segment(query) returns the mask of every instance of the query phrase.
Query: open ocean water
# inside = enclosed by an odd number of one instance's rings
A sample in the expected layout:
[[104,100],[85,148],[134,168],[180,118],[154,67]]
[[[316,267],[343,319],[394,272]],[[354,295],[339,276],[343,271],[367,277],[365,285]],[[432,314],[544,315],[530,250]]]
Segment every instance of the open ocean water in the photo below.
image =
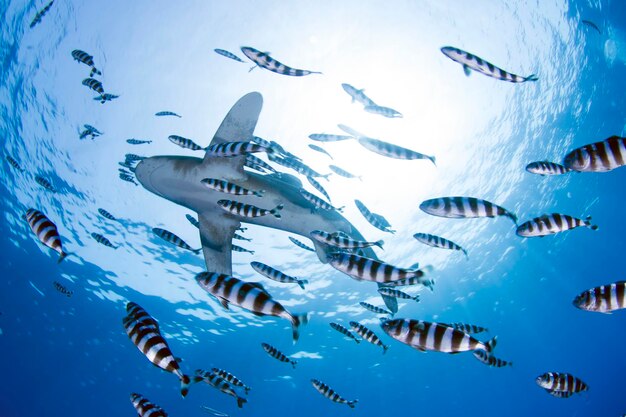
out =
[[[0,351],[2,358],[0,416],[134,416],[130,393],[139,393],[172,416],[212,416],[209,408],[231,416],[590,416],[621,416],[626,410],[622,379],[626,373],[626,313],[602,314],[578,309],[572,303],[577,293],[624,279],[626,170],[542,176],[525,171],[527,163],[546,160],[559,163],[575,148],[626,133],[626,7],[619,1],[274,1],[105,1],[56,0],[34,27],[31,23],[46,1],[0,1],[0,137],[3,142],[0,189],[1,214]],[[432,291],[419,285],[401,288],[421,301],[399,300],[396,317],[442,323],[469,323],[489,328],[473,337],[484,342],[498,335],[493,357],[513,363],[500,369],[478,362],[472,353],[420,352],[388,336],[381,327],[380,316],[359,306],[362,301],[385,308],[375,283],[354,280],[288,240],[291,235],[311,247],[310,237],[246,223],[246,219],[217,210],[206,220],[217,227],[238,218],[247,229],[234,244],[255,252],[232,254],[232,276],[259,283],[290,312],[310,315],[295,345],[288,319],[257,315],[234,305],[228,311],[196,283],[195,275],[210,268],[200,255],[165,242],[153,233],[154,226],[173,232],[195,249],[202,247],[198,231],[184,216],[195,212],[146,190],[124,162],[126,154],[203,157],[205,153],[175,146],[167,136],[180,135],[206,148],[231,107],[244,95],[256,91],[262,95],[263,105],[254,134],[281,145],[318,173],[327,175],[331,163],[361,178],[317,178],[348,221],[369,241],[384,240],[384,249],[373,249],[381,260],[404,269],[418,262],[435,284]],[[247,401],[240,409],[235,399],[200,381],[183,400],[177,376],[156,367],[133,345],[122,324],[129,300],[138,304],[159,322],[159,329],[185,374],[218,367],[238,376],[251,390],[235,389]],[[546,237],[520,238],[510,218],[451,219],[429,215],[418,207],[424,200],[447,196],[480,197],[516,213],[520,224],[543,214],[561,213],[584,219],[590,215],[598,231],[584,227]],[[392,159],[368,151],[354,139],[325,143],[309,140],[311,133],[342,134],[340,123],[366,135],[434,157],[437,161]],[[440,52],[445,45],[460,48],[520,77],[535,74],[539,80],[514,84],[476,73],[466,76],[461,65]],[[57,264],[58,254],[42,245],[23,218],[28,208],[38,209],[57,225],[67,259]],[[544,372],[566,372],[583,380],[589,390],[556,399],[534,381]],[[291,77],[258,67],[242,53],[241,46],[251,46],[292,67],[320,73]],[[365,341],[355,343],[328,326],[333,321],[350,329],[350,320],[369,327],[390,348],[386,351]],[[361,90],[378,105],[396,109],[403,117],[388,118],[367,112],[342,89],[343,82]],[[120,97],[101,103],[99,94],[83,84],[91,69],[71,56],[75,48],[91,55],[104,91]],[[254,260],[310,282],[304,287],[270,281],[250,268]],[[462,246],[469,254],[430,247],[412,237],[419,232],[446,237]],[[369,224],[356,207],[355,198],[387,219],[396,233],[383,232]],[[283,224],[307,225],[323,208],[291,214],[292,204],[284,200]],[[320,379],[347,400],[359,399],[354,408],[322,397],[310,381]],[[296,369],[269,356],[260,345],[267,342],[297,362]],[[255,154],[276,169],[299,178],[305,189],[320,196],[303,175]],[[275,201],[247,196],[261,208],[273,208]],[[79,139],[87,124],[102,133]],[[213,52],[218,48],[236,54],[244,63]],[[115,248],[103,245],[91,233],[106,237]],[[334,159],[309,148],[310,144],[323,147]],[[97,209],[104,209],[118,220],[105,219]],[[178,192],[186,188],[166,177]],[[131,145],[127,138],[152,142]],[[181,116],[155,116],[169,110]]]

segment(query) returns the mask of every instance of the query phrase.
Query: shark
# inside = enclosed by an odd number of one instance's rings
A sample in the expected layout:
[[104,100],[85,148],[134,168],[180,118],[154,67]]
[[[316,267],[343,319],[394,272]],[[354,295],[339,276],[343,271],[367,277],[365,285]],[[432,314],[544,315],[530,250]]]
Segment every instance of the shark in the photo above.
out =
[[[208,271],[232,275],[232,242],[234,234],[242,222],[279,230],[299,235],[312,241],[319,259],[323,263],[328,263],[328,255],[336,250],[309,238],[313,230],[333,232],[343,232],[354,239],[365,240],[361,233],[340,213],[334,210],[317,209],[299,193],[303,187],[302,182],[295,176],[285,173],[261,174],[244,169],[245,156],[219,157],[207,153],[203,158],[180,156],[155,156],[144,159],[137,165],[135,173],[137,179],[144,188],[152,193],[197,213],[202,251]],[[210,146],[228,142],[252,140],[263,104],[263,96],[256,91],[243,96],[232,106],[211,140]],[[281,219],[271,215],[253,218],[239,217],[223,210],[217,203],[223,198],[270,209],[282,203]],[[231,195],[209,189],[202,184],[204,178],[216,178],[230,182],[251,190],[266,190],[262,197]],[[397,299],[383,296],[386,305],[394,314],[398,310]],[[375,252],[370,248],[364,248],[364,256],[377,259]]]

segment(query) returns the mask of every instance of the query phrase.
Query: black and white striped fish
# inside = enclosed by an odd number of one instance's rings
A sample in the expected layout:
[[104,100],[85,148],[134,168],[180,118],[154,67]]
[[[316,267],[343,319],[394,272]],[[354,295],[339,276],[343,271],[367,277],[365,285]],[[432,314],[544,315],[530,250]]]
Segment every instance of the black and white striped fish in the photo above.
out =
[[455,323],[449,324],[449,326],[467,333],[470,334],[474,334],[479,333],[486,332],[490,331],[487,328],[475,325],[474,324],[460,323],[456,322],[458,323]]
[[331,142],[344,141],[349,139],[353,139],[353,137],[351,136],[342,135],[330,134],[312,134],[308,136],[312,140],[322,142]]
[[116,219],[112,214],[105,210],[101,208],[99,208],[98,211],[99,214],[105,218],[113,221],[117,221],[117,217]]
[[315,252],[315,249],[314,249],[310,247],[298,240],[292,237],[289,237],[289,239],[292,243],[301,248],[311,252]]
[[309,183],[319,192],[320,192],[330,203],[331,199],[329,195],[326,190],[322,187],[322,185],[312,177],[306,177]]
[[174,112],[170,111],[160,111],[156,113],[155,112],[155,116],[161,117],[164,116],[172,116],[180,118],[182,118],[183,117]]
[[60,262],[67,257],[69,253],[64,252],[59,234],[56,225],[51,221],[40,211],[31,208],[25,213],[24,218],[28,223],[32,231],[36,236],[40,242],[49,248],[55,251],[60,255],[57,262]]
[[353,254],[341,253],[333,253],[328,256],[329,264],[340,271],[359,281],[364,280],[384,284],[408,278],[417,278],[425,275],[424,270],[399,268],[381,261]]
[[322,177],[328,180],[329,174],[322,175],[305,164],[297,160],[290,158],[285,158],[277,156],[272,154],[268,154],[268,158],[273,162],[278,164],[284,167],[292,169],[298,173],[307,177]]
[[365,111],[370,113],[379,115],[383,116],[387,118],[402,118],[403,116],[401,113],[391,108],[382,106],[374,105],[368,105],[364,107]]
[[295,369],[297,362],[297,361],[289,359],[287,356],[280,351],[274,347],[266,343],[262,343],[262,346],[265,351],[266,352],[272,357],[282,362],[286,362],[291,363],[293,368]]
[[238,407],[242,408],[243,404],[247,402],[246,398],[239,397],[233,388],[226,379],[220,376],[219,374],[199,369],[195,371],[196,379],[201,379],[211,386],[217,389],[223,393],[232,396],[236,399]]
[[250,153],[265,152],[269,155],[275,152],[273,149],[248,141],[244,141],[242,142],[225,142],[212,145],[207,148],[206,147],[207,155],[218,157],[229,157],[243,155]]
[[103,133],[93,126],[88,124],[85,124],[82,126],[92,134],[95,135],[102,135]]
[[363,147],[373,152],[386,157],[397,159],[405,160],[428,159],[436,166],[436,157],[427,155],[421,153],[386,142],[380,140],[367,137],[359,137],[357,140]]
[[245,390],[246,394],[250,391],[250,387],[244,384],[240,379],[228,372],[224,370],[217,368],[212,368],[211,372],[217,375],[225,380],[234,386],[241,387]]
[[253,269],[262,275],[268,278],[277,282],[286,283],[298,284],[304,291],[305,288],[305,284],[308,284],[308,280],[303,280],[287,275],[280,271],[265,264],[255,261],[250,264]]
[[510,218],[513,222],[517,224],[517,216],[505,209],[486,200],[470,197],[458,197],[444,197],[427,200],[421,203],[419,208],[428,214],[441,217],[458,219],[461,218],[472,218],[504,216]]
[[554,391],[576,393],[589,390],[589,388],[587,384],[580,379],[568,373],[546,372],[536,378],[536,383],[542,388],[550,392]]
[[330,324],[331,328],[332,328],[345,336],[350,338],[353,339],[358,345],[360,342],[360,340],[346,328],[340,324],[332,322]]
[[357,399],[349,401],[345,399],[338,394],[331,388],[326,384],[316,379],[311,379],[311,383],[316,390],[325,397],[330,400],[337,403],[346,404],[351,408],[355,408],[355,404],[359,401]]
[[233,244],[231,245],[231,249],[233,252],[248,253],[254,255],[255,253],[255,251],[246,249],[240,246],[238,246]]
[[351,179],[356,178],[357,178],[362,181],[362,176],[358,176],[351,173],[335,165],[329,165],[329,167],[333,172],[342,177]]
[[429,350],[447,353],[456,353],[468,351],[482,350],[490,354],[496,342],[496,336],[488,342],[482,342],[474,338],[466,333],[443,324],[409,319],[395,319],[386,321],[382,324],[382,328],[389,336],[418,350],[423,351]]
[[115,99],[119,98],[119,95],[117,95],[109,93],[106,93],[102,94],[93,98],[93,100],[100,101],[101,103],[105,103],[105,102],[114,100]]
[[382,231],[392,233],[390,234],[395,234],[395,230],[391,229],[391,225],[389,223],[382,215],[373,213],[359,200],[355,200],[355,204],[360,212],[371,225]]
[[598,230],[598,226],[591,223],[591,216],[586,217],[584,220],[563,214],[555,213],[550,214],[546,214],[523,223],[517,227],[516,234],[522,237],[541,237],[573,229],[579,227],[587,227],[593,230]]
[[93,60],[93,56],[89,55],[89,54],[81,50],[76,49],[71,52],[72,57],[78,62],[85,64],[91,68],[90,77],[93,77],[94,74],[101,75],[101,72],[96,68]]
[[376,106],[375,102],[365,95],[364,89],[357,89],[351,85],[346,83],[342,83],[342,87],[346,93],[348,93],[352,99],[352,103],[357,102],[361,104],[366,107],[369,106]]
[[257,65],[251,67],[250,71],[257,66],[279,74],[291,76],[303,76],[311,74],[321,74],[321,72],[298,69],[291,68],[283,64],[270,56],[268,52],[260,52],[260,51],[250,47],[241,47],[241,51],[251,60]]
[[464,70],[465,74],[469,76],[472,70],[479,72],[485,75],[496,79],[513,83],[521,83],[529,81],[537,81],[538,77],[534,74],[525,77],[510,73],[499,68],[477,56],[457,48],[449,46],[440,48],[442,53],[452,60],[462,65]]
[[308,147],[313,150],[320,153],[324,154],[330,158],[334,160],[334,158],[324,149],[319,146],[313,144],[309,144]]
[[46,179],[38,175],[35,175],[35,182],[47,190],[52,192],[56,192],[56,190],[50,182]]
[[191,215],[190,214],[186,214],[185,216],[188,221],[194,226],[197,228],[200,228],[199,221]]
[[14,158],[9,155],[6,155],[5,158],[6,160],[12,167],[21,172],[24,172],[24,170],[20,165]]
[[354,321],[350,321],[349,323],[351,327],[357,334],[370,343],[383,348],[383,354],[386,353],[389,347],[388,345],[384,345],[378,336],[372,331],[363,325],[359,323]]
[[626,164],[626,138],[618,136],[612,136],[605,140],[577,148],[567,154],[564,159],[564,166],[572,170],[580,172],[607,172]]
[[337,208],[322,199],[307,191],[303,189],[300,189],[300,193],[302,197],[312,204],[315,208],[324,210],[333,211],[343,212],[344,207]]
[[153,228],[152,230],[154,234],[155,234],[159,237],[167,242],[175,245],[183,249],[189,250],[197,254],[202,250],[202,248],[194,249],[189,246],[186,242],[179,237],[173,233],[167,230],[160,228]]
[[183,374],[177,360],[173,355],[167,343],[160,333],[159,327],[154,319],[143,309],[133,302],[127,304],[127,309],[128,315],[122,320],[127,334],[133,343],[146,357],[151,362],[158,367],[168,372],[175,374],[181,381],[181,393],[184,398],[187,394],[189,389],[190,379],[187,375]]
[[146,159],[146,157],[130,153],[126,153],[128,154],[125,154],[125,161],[128,162],[136,162],[141,161]]
[[101,82],[93,78],[87,78],[82,81],[82,84],[88,87],[102,96],[104,92],[103,86]]
[[[435,281],[431,278],[425,278],[426,273],[431,271],[432,267],[427,266],[421,269],[422,273],[420,276],[402,279],[395,281],[389,282],[385,284],[386,286],[395,287],[421,285],[428,288],[432,291],[434,290]],[[420,264],[417,264],[411,268],[417,269]]]
[[528,164],[525,168],[527,172],[544,176],[562,175],[567,173],[571,171],[571,169],[557,163],[552,162],[548,161],[536,161]]
[[247,189],[230,182],[213,178],[206,178],[200,181],[204,186],[210,189],[221,192],[234,195],[254,195],[260,197],[262,197],[266,190],[259,190],[255,191]]
[[202,288],[218,299],[222,306],[227,309],[230,303],[250,311],[256,315],[262,316],[269,315],[283,318],[290,321],[292,325],[292,333],[294,343],[299,339],[299,327],[308,322],[308,318],[306,314],[293,314],[288,311],[277,301],[273,299],[260,283],[253,282],[249,283],[228,275],[207,272],[203,272],[196,275],[195,279]]
[[111,243],[109,239],[102,235],[94,232],[91,232],[91,237],[97,241],[99,243],[105,246],[110,247],[114,249],[116,249],[120,246],[115,246]]
[[319,230],[315,230],[310,233],[310,237],[318,242],[337,247],[348,249],[366,248],[367,247],[376,246],[383,249],[384,241],[381,240],[374,242],[361,241],[339,235],[336,233],[330,233]]
[[168,138],[171,142],[185,149],[189,149],[193,151],[203,150],[204,148],[197,144],[192,140],[178,135],[170,135]]
[[132,138],[131,139],[127,139],[126,142],[132,145],[135,145],[148,144],[153,142],[150,140],[140,140]]
[[134,176],[127,174],[123,173],[119,173],[119,178],[125,181],[133,184],[137,186],[139,185],[135,180]]
[[30,28],[32,28],[39,23],[40,23],[43,17],[49,10],[53,4],[55,0],[51,0],[46,6],[37,12],[30,24]]
[[361,302],[358,304],[364,308],[376,314],[380,314],[393,316],[392,312],[380,307],[375,306],[371,304],[365,302]]
[[135,393],[131,393],[130,399],[139,417],[168,417],[168,415],[162,408],[155,404],[151,402],[140,394]]
[[247,204],[231,200],[218,200],[217,204],[226,211],[234,215],[242,217],[251,218],[265,216],[270,214],[279,219],[281,218],[280,211],[284,208],[283,204],[278,205],[272,209],[265,209],[249,204]]
[[387,287],[381,287],[377,289],[379,293],[384,296],[392,297],[400,299],[409,299],[417,302],[421,301],[419,295],[412,296],[399,290]]
[[73,291],[67,289],[67,288],[57,281],[54,281],[53,284],[54,288],[59,292],[64,295],[68,297],[70,297],[73,295]]
[[244,63],[246,61],[244,61],[240,58],[234,54],[228,51],[221,49],[214,49],[214,53],[215,52],[218,54],[236,61]]
[[473,352],[474,357],[483,363],[489,366],[495,367],[499,367],[512,366],[513,364],[512,362],[500,359],[493,356],[482,350],[477,350]]
[[273,167],[261,159],[251,154],[247,154],[249,155],[246,155],[246,166],[258,166],[270,172],[275,173],[277,172]]
[[467,259],[468,257],[467,251],[459,245],[449,240],[435,235],[423,233],[417,233],[413,235],[416,240],[420,242],[433,247],[454,250],[460,251],[464,253]]
[[614,311],[621,309],[626,308],[626,281],[618,281],[613,283],[599,286],[584,291],[575,297],[573,304],[577,308],[588,311],[610,314]]
[[249,242],[253,240],[245,237],[240,235],[236,233],[233,235],[233,239],[238,240],[246,241]]

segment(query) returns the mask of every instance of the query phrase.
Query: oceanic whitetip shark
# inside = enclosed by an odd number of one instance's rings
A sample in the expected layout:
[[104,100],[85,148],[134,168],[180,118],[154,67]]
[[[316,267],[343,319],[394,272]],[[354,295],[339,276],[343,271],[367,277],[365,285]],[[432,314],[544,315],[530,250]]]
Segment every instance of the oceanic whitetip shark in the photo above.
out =
[[[138,180],[144,188],[157,195],[196,212],[198,216],[202,249],[208,271],[232,275],[232,240],[235,232],[243,222],[286,231],[310,239],[310,233],[315,230],[331,232],[340,231],[357,240],[365,240],[356,228],[337,211],[317,209],[299,193],[303,186],[299,179],[286,173],[264,174],[244,170],[245,156],[219,157],[206,154],[204,158],[177,156],[155,156],[143,160],[137,165],[135,173]],[[239,99],[228,113],[213,137],[210,146],[220,143],[251,140],[261,111],[263,100],[259,92],[252,92]],[[267,209],[275,208],[279,203],[284,205],[280,218],[270,215],[253,218],[245,218],[228,213],[216,203],[223,199],[233,200]],[[227,194],[209,189],[200,182],[207,177],[225,180],[251,190],[265,190],[263,197]],[[328,263],[327,254],[335,250],[331,247],[312,241],[321,262]],[[390,297],[384,297],[385,303],[392,312],[397,312],[397,300]],[[376,255],[371,248],[364,248],[364,256],[377,259]]]

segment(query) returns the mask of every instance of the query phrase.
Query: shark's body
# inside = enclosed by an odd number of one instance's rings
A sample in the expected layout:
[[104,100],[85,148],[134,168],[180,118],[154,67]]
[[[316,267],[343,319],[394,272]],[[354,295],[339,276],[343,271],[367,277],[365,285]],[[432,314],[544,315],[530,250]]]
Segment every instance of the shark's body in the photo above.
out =
[[[149,191],[198,213],[202,248],[208,271],[232,275],[232,240],[235,232],[243,222],[282,230],[309,238],[312,231],[317,230],[332,232],[340,231],[355,239],[365,240],[355,227],[337,211],[318,210],[301,195],[302,183],[295,177],[285,173],[264,175],[244,170],[245,156],[227,157],[217,157],[205,155],[204,159],[179,156],[158,156],[145,159],[138,164],[135,174],[139,182]],[[211,141],[211,145],[227,142],[251,140],[263,103],[262,96],[254,91],[242,97],[230,110]],[[216,202],[225,198],[268,209],[284,204],[280,219],[273,216],[246,218],[233,215],[223,210]],[[233,196],[209,189],[200,182],[206,178],[219,178],[251,190],[265,190],[263,197],[253,196]],[[313,241],[320,261],[327,263],[327,254],[334,249]],[[398,311],[395,299],[385,297],[386,304],[393,311]],[[374,251],[370,248],[364,248],[364,256],[376,258]]]

